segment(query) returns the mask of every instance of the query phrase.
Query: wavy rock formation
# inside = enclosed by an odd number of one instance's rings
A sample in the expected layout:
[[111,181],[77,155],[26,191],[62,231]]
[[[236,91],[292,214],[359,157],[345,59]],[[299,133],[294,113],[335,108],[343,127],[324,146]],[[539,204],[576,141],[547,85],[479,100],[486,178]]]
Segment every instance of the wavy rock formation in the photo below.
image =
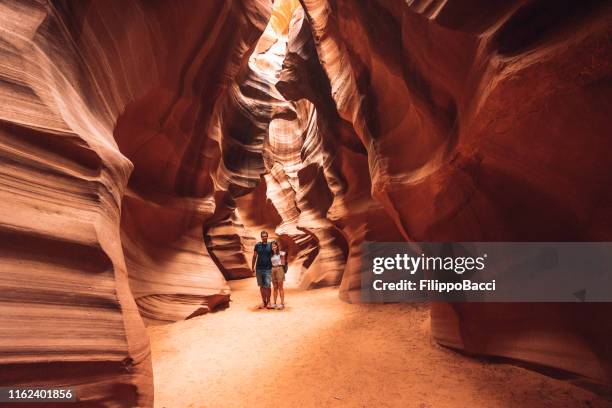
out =
[[[380,204],[372,198],[367,152],[355,132],[352,124],[339,116],[331,91],[330,81],[319,61],[311,28],[302,9],[297,9],[289,33],[288,49],[276,88],[288,99],[300,104],[304,100],[312,113],[307,135],[301,151],[302,162],[307,166],[301,170],[301,180],[308,174],[316,174],[326,188],[307,193],[313,198],[300,206],[301,219],[310,212],[319,212],[317,219],[332,223],[334,227],[329,229],[334,240],[327,239],[319,243],[319,248],[326,249],[336,247],[342,250],[343,269],[333,270],[334,263],[323,256],[317,258],[319,270],[315,267],[308,269],[308,277],[332,276],[325,283],[334,283],[342,276],[340,297],[348,301],[359,301],[361,245],[364,241],[403,241],[402,236]],[[301,186],[297,190],[308,191],[311,187]],[[320,202],[324,196],[328,198],[328,204]],[[344,239],[337,239],[339,232]],[[271,127],[269,134],[274,135]]]
[[[128,0],[88,1],[0,1],[0,234],[2,240],[0,270],[0,384],[74,384],[87,406],[152,406],[151,365],[144,325],[187,319],[228,303],[230,294],[226,280],[250,276],[250,251],[263,228],[289,252],[289,279],[302,288],[339,284],[342,299],[359,302],[361,244],[366,241],[595,241],[612,239],[612,200],[608,159],[611,63],[610,6],[599,1],[533,0],[506,2],[443,0],[392,1],[310,0],[162,1]],[[607,345],[612,332],[609,304],[519,305],[503,304],[432,305],[432,330],[437,342],[473,353],[504,356],[561,368],[602,381],[612,381],[612,353]]]
[[[315,105],[301,96],[293,98],[283,93],[288,92],[296,95],[296,76],[287,75],[287,60],[293,52],[301,52],[306,38],[310,46],[306,52],[316,61],[316,52],[312,43],[312,36],[298,1],[281,1],[275,3],[269,24],[256,46],[242,75],[238,80],[234,96],[225,107],[223,125],[232,127],[222,132],[224,143],[228,144],[228,154],[223,156],[226,164],[222,168],[229,170],[230,178],[225,175],[216,180],[221,190],[226,191],[226,206],[218,210],[219,217],[214,217],[205,233],[211,243],[209,249],[228,278],[244,276],[244,268],[233,267],[234,272],[227,269],[225,259],[235,255],[214,247],[212,235],[219,225],[227,225],[230,218],[237,211],[248,226],[248,237],[258,237],[260,230],[267,229],[273,239],[279,239],[292,260],[288,278],[303,288],[339,284],[344,270],[346,255],[346,240],[339,229],[327,218],[327,211],[333,200],[335,182],[329,170],[332,151],[325,147]],[[239,232],[234,235],[234,248],[252,249],[243,243],[249,239]],[[325,78],[319,65],[319,78]]]
[[[402,236],[414,241],[593,241],[611,239],[611,191],[601,187],[611,183],[607,156],[611,146],[609,130],[611,54],[610,7],[602,2],[537,1],[503,2],[418,1],[406,2],[392,1],[302,0],[313,30],[319,59],[331,83],[331,92],[341,117],[351,124],[367,152],[373,197],[380,202]],[[577,305],[437,304],[432,307],[432,327],[435,338],[443,344],[477,353],[506,356],[562,368],[608,382],[612,381],[612,355],[606,341],[612,333],[609,304],[581,304]]]
[[206,311],[229,298],[226,282],[202,244],[201,224],[215,212],[214,172],[222,156],[218,131],[220,110],[236,75],[268,20],[270,5],[265,1],[221,2],[160,2],[122,1],[60,1],[0,2],[0,158],[0,233],[2,237],[1,295],[0,384],[73,385],[84,406],[151,406],[153,395],[148,341],[139,312],[150,321],[173,321]]

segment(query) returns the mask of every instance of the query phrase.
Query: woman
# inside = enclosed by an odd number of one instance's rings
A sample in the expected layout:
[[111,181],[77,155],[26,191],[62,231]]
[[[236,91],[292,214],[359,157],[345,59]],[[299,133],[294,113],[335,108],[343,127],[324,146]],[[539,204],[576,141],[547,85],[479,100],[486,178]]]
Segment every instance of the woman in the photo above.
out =
[[[281,251],[278,242],[272,242],[272,254],[271,258],[272,266],[272,273],[273,293],[274,303],[272,308],[284,310],[284,290],[283,286],[285,278],[286,252]],[[277,297],[280,293],[281,304],[277,306]]]

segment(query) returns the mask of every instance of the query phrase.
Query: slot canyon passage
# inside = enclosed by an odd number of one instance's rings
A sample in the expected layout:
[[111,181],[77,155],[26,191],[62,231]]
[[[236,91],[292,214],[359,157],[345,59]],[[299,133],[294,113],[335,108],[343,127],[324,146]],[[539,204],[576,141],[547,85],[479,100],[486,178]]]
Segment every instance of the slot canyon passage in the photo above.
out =
[[[555,0],[276,0],[81,0],[0,0],[0,385],[73,386],[85,407],[376,406],[403,407],[508,406],[577,407],[612,406],[612,306],[608,303],[492,303],[360,304],[361,245],[370,241],[610,241],[612,237],[611,104],[612,43],[610,2]],[[259,294],[250,267],[252,249],[262,229],[288,250],[287,310],[255,310]]]

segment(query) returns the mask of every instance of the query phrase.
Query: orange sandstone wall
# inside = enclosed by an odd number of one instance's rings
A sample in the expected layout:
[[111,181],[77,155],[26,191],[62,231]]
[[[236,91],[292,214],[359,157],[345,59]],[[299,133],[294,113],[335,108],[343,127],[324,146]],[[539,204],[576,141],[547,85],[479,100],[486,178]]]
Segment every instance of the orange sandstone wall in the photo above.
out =
[[222,158],[218,128],[219,107],[244,60],[265,26],[271,7],[267,1],[201,1],[159,2],[129,0],[111,1],[0,1],[0,249],[0,384],[75,385],[83,406],[152,406],[153,396],[149,345],[140,312],[149,322],[172,321],[200,313],[229,298],[227,283],[203,246],[201,235],[203,221],[215,212],[213,172]]
[[[301,0],[313,28],[319,58],[331,85],[331,92],[341,118],[351,124],[367,153],[372,191],[405,239],[420,241],[596,241],[612,239],[612,203],[609,153],[612,149],[609,120],[612,65],[610,35],[610,7],[603,2],[539,1],[500,2],[484,1],[393,1]],[[608,382],[612,381],[612,352],[606,344],[612,333],[609,304],[572,305],[436,304],[432,308],[432,334],[440,343],[475,353],[506,356],[558,367]]]
[[[419,1],[285,0],[199,1],[65,1],[49,2],[0,1],[0,253],[0,320],[4,333],[0,345],[0,383],[65,384],[82,377],[79,392],[90,397],[85,403],[118,406],[152,405],[152,387],[149,349],[143,325],[171,322],[207,312],[230,299],[226,280],[250,276],[250,250],[262,228],[283,243],[291,258],[289,278],[302,288],[339,284],[342,299],[359,302],[360,245],[365,241],[448,241],[611,240],[612,220],[609,123],[611,56],[608,5],[595,1]],[[609,305],[436,304],[432,306],[432,332],[438,342],[473,353],[506,356],[568,370],[610,382],[612,356],[608,343],[612,330]]]

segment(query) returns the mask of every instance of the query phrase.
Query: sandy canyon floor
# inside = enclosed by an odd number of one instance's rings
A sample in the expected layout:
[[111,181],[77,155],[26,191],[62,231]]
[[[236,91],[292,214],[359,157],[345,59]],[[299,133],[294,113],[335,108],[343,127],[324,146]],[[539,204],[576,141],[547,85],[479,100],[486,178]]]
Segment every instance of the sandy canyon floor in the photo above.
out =
[[148,328],[152,347],[156,407],[174,408],[195,407],[227,408],[232,407],[442,407],[612,407],[612,402],[585,389],[520,367],[469,358],[437,345],[430,339],[428,310],[425,305],[403,304],[374,305],[348,304],[339,300],[335,289],[329,288],[304,292],[288,288],[286,310],[256,310],[259,298],[254,278],[232,282],[232,302],[228,309],[174,324]]

